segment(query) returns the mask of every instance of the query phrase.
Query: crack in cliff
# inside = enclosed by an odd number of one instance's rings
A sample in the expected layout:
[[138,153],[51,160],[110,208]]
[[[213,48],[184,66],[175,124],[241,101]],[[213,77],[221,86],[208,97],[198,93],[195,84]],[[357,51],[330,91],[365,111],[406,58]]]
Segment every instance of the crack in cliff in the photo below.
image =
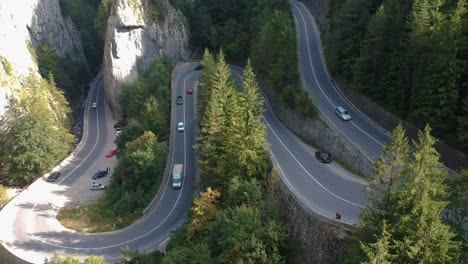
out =
[[120,33],[124,33],[129,32],[136,29],[142,29],[146,28],[142,25],[130,25],[128,26],[120,26],[116,28],[117,32]]

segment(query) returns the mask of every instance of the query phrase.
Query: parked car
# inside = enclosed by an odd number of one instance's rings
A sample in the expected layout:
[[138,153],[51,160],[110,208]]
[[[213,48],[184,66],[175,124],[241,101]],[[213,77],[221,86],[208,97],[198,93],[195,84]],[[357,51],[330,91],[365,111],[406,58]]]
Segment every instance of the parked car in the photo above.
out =
[[61,175],[61,172],[54,172],[50,174],[47,178],[47,182],[53,182],[57,180]]
[[93,102],[92,105],[92,109],[96,109],[98,107],[96,102]]
[[101,170],[103,171],[99,171],[95,173],[92,177],[92,179],[97,179],[105,177],[108,173],[108,171],[106,170]]
[[349,114],[343,107],[339,106],[338,105],[335,109],[335,113],[338,117],[344,121],[348,121],[351,120],[351,116]]
[[332,155],[330,153],[323,151],[316,151],[315,154],[316,158],[323,163],[331,163],[332,161]]
[[198,65],[193,69],[196,71],[204,69],[203,68],[203,66],[204,65],[200,64]]
[[180,132],[184,132],[184,123],[183,122],[179,122],[178,125],[177,131],[178,130]]
[[117,130],[119,131],[116,131],[115,135],[116,137],[120,136],[123,132],[122,130]]
[[183,100],[182,96],[178,96],[176,100],[176,104],[178,105],[182,105],[183,104]]
[[187,94],[191,95],[192,94],[193,94],[194,89],[190,87],[188,88],[187,89]]
[[97,183],[93,183],[92,185],[91,183],[90,190],[103,190],[107,189],[107,186],[105,184]]
[[127,124],[128,123],[123,120],[120,121],[114,124],[114,128],[116,129],[125,127]]
[[110,151],[106,154],[106,158],[107,157],[109,158],[114,156],[115,155],[119,154],[119,150],[118,149],[114,149]]

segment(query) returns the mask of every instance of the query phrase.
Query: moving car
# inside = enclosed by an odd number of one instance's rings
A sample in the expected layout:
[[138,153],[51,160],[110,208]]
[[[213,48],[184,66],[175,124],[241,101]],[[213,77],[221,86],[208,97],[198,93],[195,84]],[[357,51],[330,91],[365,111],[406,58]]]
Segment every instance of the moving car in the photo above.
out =
[[91,183],[90,190],[103,190],[107,189],[107,186],[103,184],[93,183],[92,185]]
[[172,183],[172,187],[175,189],[180,189],[182,186],[183,179],[182,175],[183,171],[183,164],[174,164],[172,172],[172,178],[173,182]]
[[97,108],[97,104],[98,103],[94,102],[92,104],[92,109],[96,109]]
[[339,106],[338,105],[335,109],[335,113],[338,117],[344,121],[348,121],[351,120],[351,116],[349,114],[343,107]]
[[204,65],[200,64],[198,65],[193,69],[196,71],[204,69],[203,68],[203,66]]
[[182,105],[183,104],[183,100],[182,96],[178,96],[176,100],[176,104],[178,105]]
[[180,132],[184,132],[184,123],[183,122],[179,122],[178,125],[177,131],[178,130]]
[[106,154],[106,158],[107,157],[109,158],[114,156],[115,155],[119,154],[119,150],[118,149],[114,149],[110,151]]
[[47,182],[53,182],[57,180],[61,175],[61,172],[54,172],[50,174],[47,178]]
[[108,173],[108,171],[106,170],[102,170],[104,171],[99,171],[92,176],[92,179],[97,179],[105,177]]
[[316,151],[315,154],[316,158],[323,163],[331,163],[332,161],[332,155],[330,153],[323,151]]
[[193,88],[189,87],[191,88],[187,88],[187,94],[191,95],[192,93],[193,95]]

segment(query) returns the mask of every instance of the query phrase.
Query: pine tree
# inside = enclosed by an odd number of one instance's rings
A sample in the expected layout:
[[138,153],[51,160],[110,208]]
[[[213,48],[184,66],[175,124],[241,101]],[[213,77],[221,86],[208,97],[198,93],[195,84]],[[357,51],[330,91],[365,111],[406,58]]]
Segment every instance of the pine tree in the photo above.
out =
[[444,1],[418,1],[422,3],[416,6],[412,22],[413,38],[412,40],[415,48],[419,48],[421,52],[418,56],[419,58],[414,65],[412,95],[412,112],[409,118],[418,125],[422,125],[427,122],[431,124],[436,134],[443,134],[455,130],[456,120],[455,114],[458,97],[458,90],[456,83],[460,75],[460,63],[457,58],[458,46],[457,40],[461,32],[461,18],[465,13],[464,5],[461,2],[452,14],[444,14],[441,10]]
[[352,75],[352,69],[356,58],[358,57],[360,44],[362,38],[365,33],[365,28],[370,18],[370,14],[374,12],[376,8],[380,5],[380,1],[362,0],[347,0],[342,7],[336,16],[333,23],[334,27],[334,31],[330,32],[330,35],[328,43],[329,48],[327,53],[327,61],[331,71],[348,79],[351,79]]
[[396,210],[397,203],[399,199],[398,194],[398,190],[400,186],[399,178],[408,161],[409,156],[408,147],[408,141],[403,128],[400,123],[393,131],[391,141],[386,145],[382,154],[374,166],[374,172],[375,176],[373,180],[369,182],[369,186],[365,189],[369,194],[370,207],[363,209],[361,217],[361,226],[375,234],[380,223],[385,220],[390,224],[395,223],[394,215]]
[[424,131],[419,132],[418,138],[418,142],[414,142],[415,149],[413,153],[413,158],[405,169],[402,174],[403,179],[401,187],[398,194],[400,198],[396,214],[397,221],[393,227],[397,259],[399,263],[456,263],[460,253],[460,243],[453,240],[455,236],[450,230],[450,227],[442,222],[441,217],[442,210],[447,206],[444,181],[447,176],[447,172],[443,169],[442,164],[438,161],[439,155],[432,145],[436,142],[430,134],[431,128],[427,125]]
[[214,73],[216,65],[215,59],[208,49],[206,49],[201,63],[203,66],[203,71],[201,76],[200,76],[197,93],[197,105],[199,115],[202,117],[204,116],[206,107],[211,95],[211,90],[213,83]]
[[381,74],[385,58],[385,44],[386,17],[384,5],[381,5],[377,12],[371,19],[367,27],[367,32],[361,44],[360,52],[360,56],[358,57],[354,66],[353,73],[354,82],[358,85],[360,89],[374,98],[380,95],[385,95],[378,89],[381,87],[376,87],[379,80],[378,79]]
[[4,130],[0,138],[2,147],[0,150],[1,161],[6,167],[5,169],[8,175],[15,183],[22,184],[32,181],[36,176],[41,174],[53,166],[56,162],[67,154],[70,148],[73,137],[68,131],[69,127],[63,127],[69,123],[67,117],[70,110],[63,95],[59,92],[47,80],[41,79],[31,73],[22,80],[22,88],[12,91],[14,95],[10,98],[9,107],[2,119],[2,124],[4,124]]
[[[201,127],[201,131],[199,140],[200,158],[200,166],[201,176],[204,177],[208,186],[221,187],[226,187],[228,182],[226,180],[220,157],[224,155],[224,149],[223,134],[226,128],[226,106],[229,94],[234,88],[230,70],[224,59],[223,51],[220,51],[219,59],[213,76],[212,91]],[[224,188],[219,189],[224,190]]]
[[263,107],[263,102],[259,96],[259,88],[249,61],[244,71],[242,88],[240,92],[235,91],[231,91],[226,109],[226,129],[224,134],[225,140],[225,156],[223,160],[226,174],[230,178],[238,176],[247,178],[263,176],[267,168],[267,153],[265,145],[266,128],[262,121]]
[[375,236],[377,242],[373,243],[365,244],[361,242],[361,248],[365,254],[366,260],[360,263],[367,264],[391,264],[394,257],[391,253],[391,249],[392,245],[391,235],[388,230],[388,227],[385,220],[384,220],[381,226],[381,233]]

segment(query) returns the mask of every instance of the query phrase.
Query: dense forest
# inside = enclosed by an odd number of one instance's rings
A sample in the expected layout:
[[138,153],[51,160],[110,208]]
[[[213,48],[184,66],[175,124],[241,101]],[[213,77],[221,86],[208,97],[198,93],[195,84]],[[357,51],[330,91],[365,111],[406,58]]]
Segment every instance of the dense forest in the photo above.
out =
[[391,141],[386,145],[383,153],[374,166],[375,177],[369,183],[365,190],[369,195],[370,206],[361,211],[361,221],[359,226],[353,230],[353,234],[344,263],[457,263],[461,263],[468,258],[468,229],[466,225],[466,218],[468,214],[468,170],[450,176],[439,161],[440,156],[434,148],[435,139],[430,135],[431,131],[429,126],[419,132],[418,138],[412,149],[402,127],[398,126],[393,132]]
[[169,245],[167,255],[162,264],[199,263],[283,263],[287,235],[273,196],[267,191],[271,178],[269,161],[265,138],[266,128],[262,121],[263,111],[263,103],[259,93],[255,76],[249,62],[245,68],[243,84],[238,88],[234,83],[233,78],[221,52],[216,60],[207,50],[202,61],[204,68],[197,93],[206,98],[198,109],[201,119],[199,120],[200,130],[197,147],[200,154],[201,193],[195,200],[190,211],[189,218],[184,226],[176,232]]
[[330,26],[326,46],[327,63],[333,74],[346,81],[392,112],[421,128],[427,123],[431,125],[434,135],[468,151],[468,65],[468,19],[465,0],[405,0],[331,0],[329,18]]
[[4,115],[0,117],[0,146],[0,175],[6,175],[10,184],[22,186],[31,182],[55,166],[57,162],[68,154],[71,149],[71,143],[74,139],[69,130],[72,120],[70,107],[62,91],[58,89],[51,73],[47,79],[42,79],[31,72],[29,75],[20,78],[20,87],[12,90],[12,95],[9,99],[9,105]]
[[222,48],[228,61],[243,64],[247,57],[252,58],[252,65],[262,82],[270,86],[278,92],[285,103],[290,107],[307,116],[315,116],[315,109],[313,103],[304,90],[300,89],[296,50],[296,35],[292,15],[289,9],[288,0],[241,0],[237,1],[225,0],[196,0],[192,2],[185,0],[169,0],[174,6],[181,9],[188,18],[191,34],[191,44],[194,49],[202,50],[206,48],[212,51],[216,51]]

